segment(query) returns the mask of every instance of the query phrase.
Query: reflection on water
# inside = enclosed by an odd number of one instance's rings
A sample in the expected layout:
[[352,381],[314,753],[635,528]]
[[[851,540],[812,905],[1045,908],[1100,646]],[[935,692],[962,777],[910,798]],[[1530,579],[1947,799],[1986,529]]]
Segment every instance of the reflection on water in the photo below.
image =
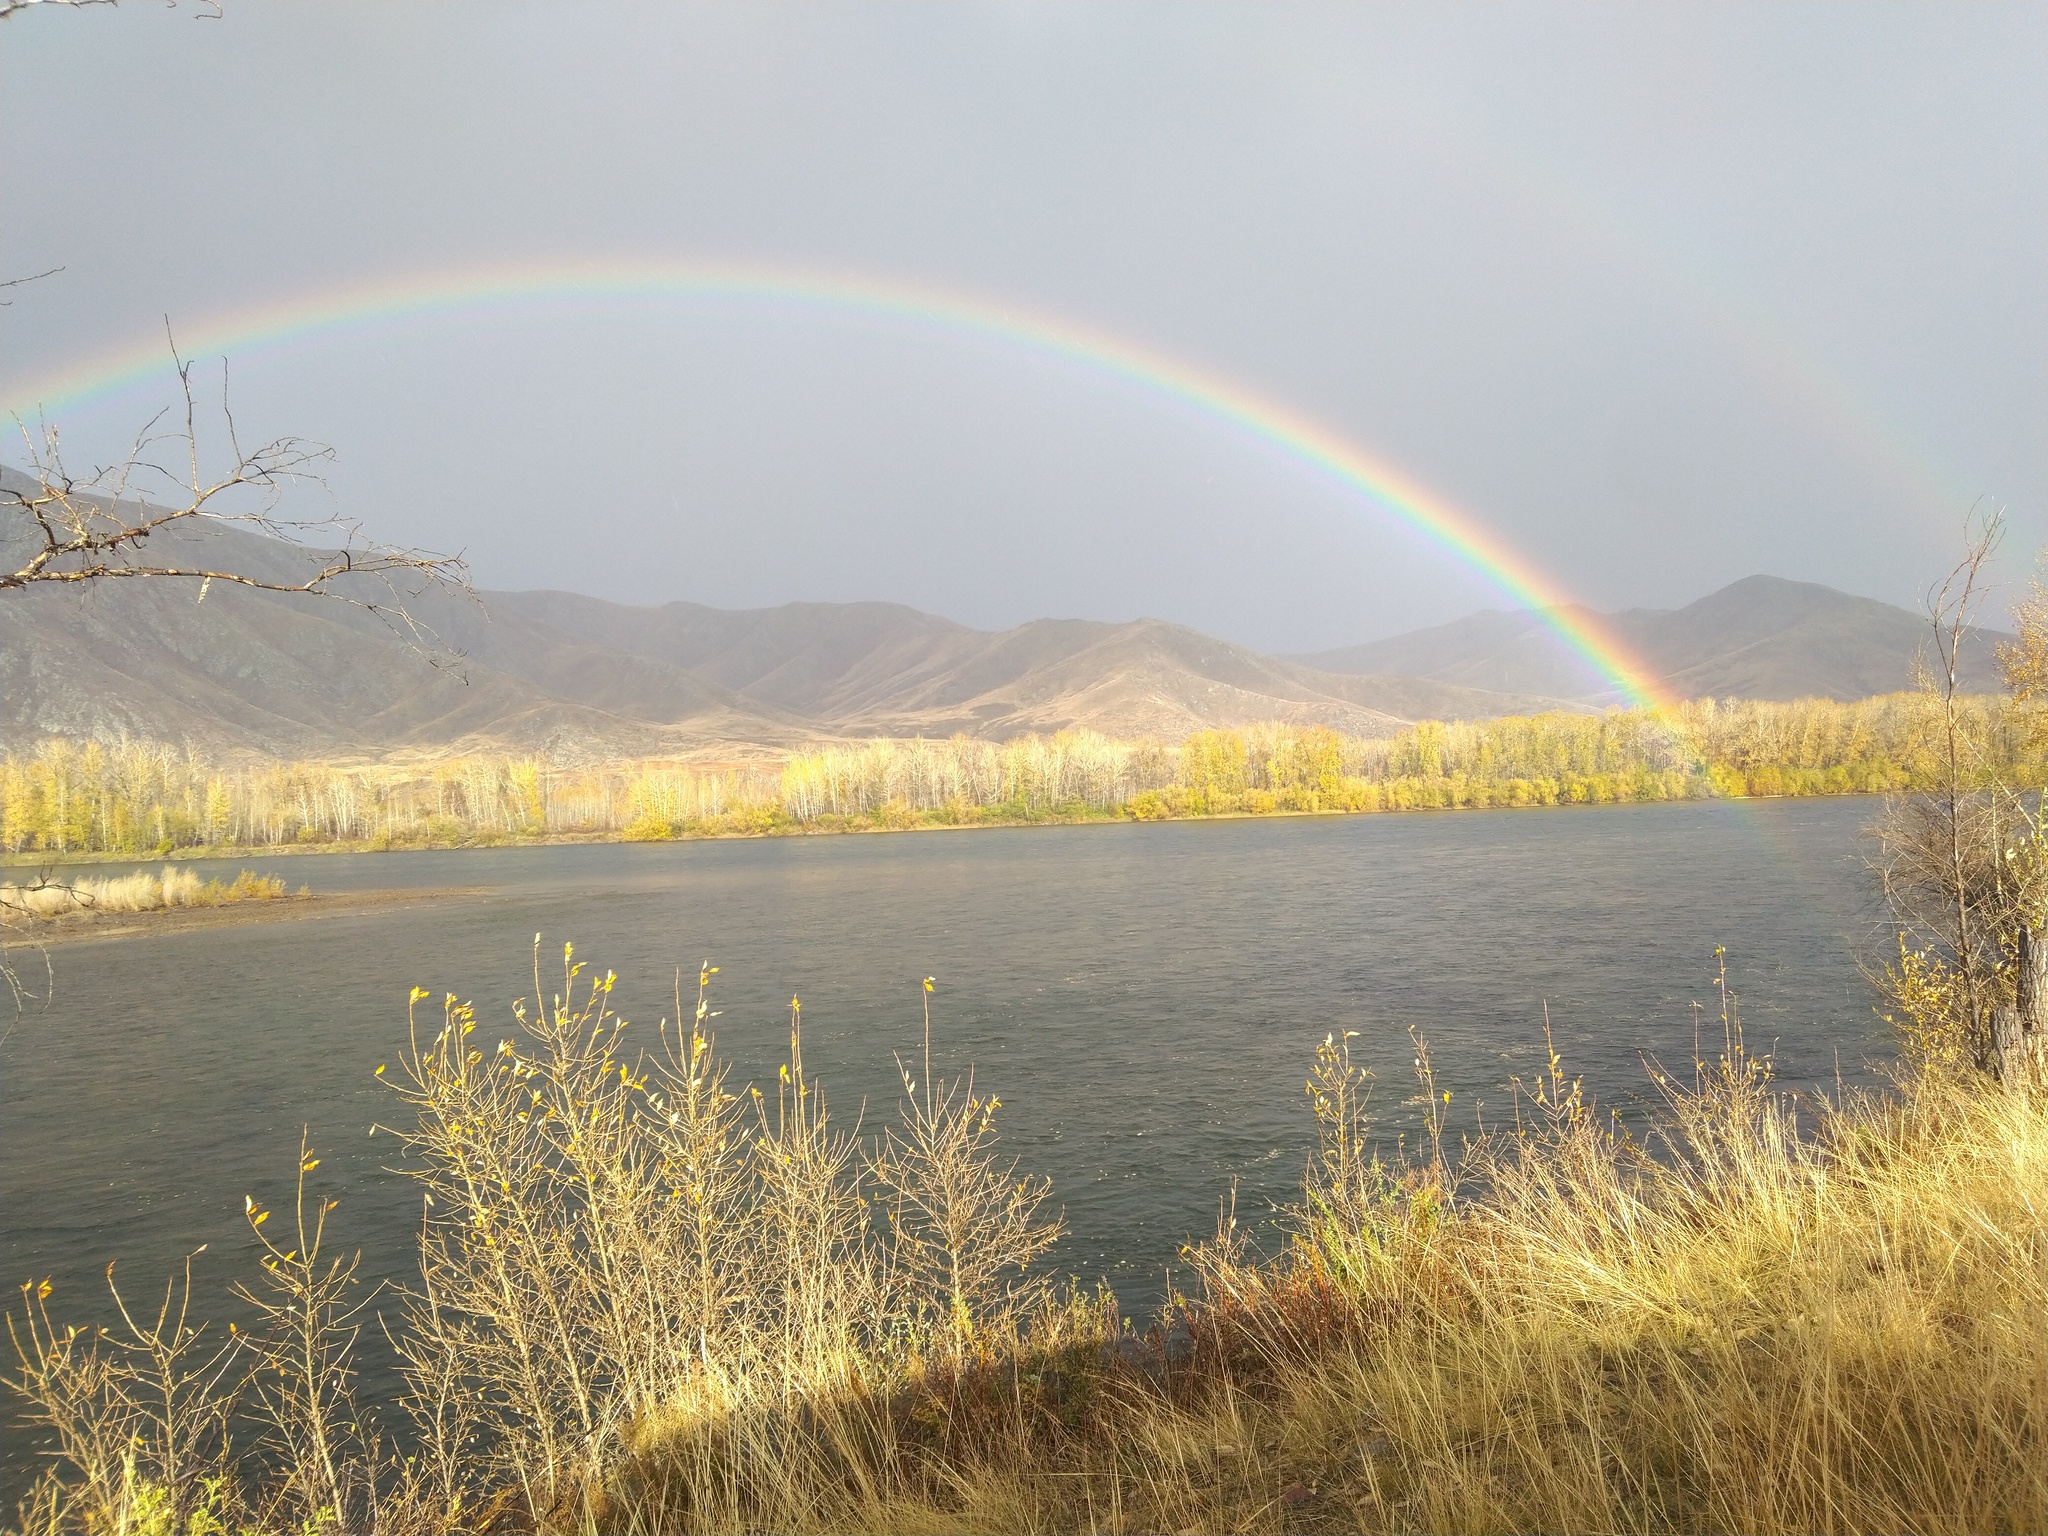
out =
[[807,1058],[843,1122],[892,1114],[896,1053],[919,1041],[919,977],[936,975],[936,1054],[1002,1095],[1007,1146],[1053,1183],[1072,1230],[1059,1252],[1069,1270],[1111,1279],[1133,1312],[1156,1293],[1181,1241],[1212,1229],[1219,1198],[1237,1181],[1241,1217],[1291,1195],[1313,1135],[1301,1088],[1314,1044],[1329,1029],[1359,1030],[1390,1136],[1411,1122],[1408,1027],[1424,1029],[1457,1112],[1505,1115],[1508,1077],[1536,1070],[1546,1002],[1569,1067],[1610,1103],[1639,1094],[1644,1053],[1689,1060],[1698,1002],[1714,1031],[1712,950],[1725,945],[1753,1044],[1775,1045],[1780,1077],[1795,1084],[1863,1080],[1889,1047],[1855,962],[1874,915],[1855,840],[1870,803],[1837,801],[1099,826],[908,835],[321,857],[274,862],[321,891],[486,886],[488,894],[445,904],[61,947],[55,1004],[16,1023],[4,1044],[4,1243],[9,1281],[51,1274],[75,1309],[91,1302],[108,1259],[138,1284],[202,1241],[219,1292],[248,1265],[241,1197],[284,1198],[303,1122],[345,1197],[335,1222],[374,1273],[407,1273],[415,1199],[383,1166],[399,1149],[368,1129],[395,1108],[372,1074],[401,1050],[410,986],[475,1000],[481,1037],[510,1032],[510,1000],[531,988],[533,934],[546,933],[544,983],[559,978],[559,941],[619,975],[620,1009],[647,1027],[673,1010],[674,973],[717,963],[718,1041],[744,1078],[773,1078],[793,993],[803,998]]

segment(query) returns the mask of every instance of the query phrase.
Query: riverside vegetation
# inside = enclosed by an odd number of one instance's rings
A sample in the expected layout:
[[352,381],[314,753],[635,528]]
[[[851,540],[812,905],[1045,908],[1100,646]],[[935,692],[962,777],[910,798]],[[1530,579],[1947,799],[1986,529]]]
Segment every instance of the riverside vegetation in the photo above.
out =
[[[769,1091],[730,1083],[709,1028],[712,967],[643,1046],[607,1003],[613,984],[564,953],[564,979],[497,1032],[449,997],[381,1074],[408,1112],[403,1165],[424,1193],[416,1280],[385,1294],[359,1281],[308,1148],[277,1202],[246,1202],[261,1264],[236,1292],[254,1327],[204,1326],[190,1268],[104,1331],[59,1322],[48,1282],[30,1282],[10,1315],[21,1401],[49,1440],[49,1467],[16,1509],[16,1530],[202,1536],[233,1532],[1045,1530],[2041,1530],[2048,1527],[2048,1110],[2041,1079],[1914,1061],[1895,1091],[1797,1108],[1744,1047],[1732,998],[1717,1059],[1655,1076],[1664,1112],[1635,1138],[1602,1121],[1554,1053],[1505,1124],[1455,1138],[1422,1041],[1415,1058],[1428,1135],[1390,1160],[1375,1151],[1367,1077],[1335,1035],[1314,1054],[1305,1094],[1321,1133],[1279,1254],[1251,1253],[1230,1219],[1186,1256],[1196,1281],[1145,1327],[1120,1316],[1113,1296],[1055,1284],[1040,1262],[1059,1232],[1044,1187],[1000,1156],[989,1089],[905,1062],[898,1118],[879,1136],[844,1129],[803,1064],[800,1007],[792,1003],[789,1057]],[[396,1402],[362,1401],[355,1369],[364,1328],[387,1331],[403,1368]]]
[[[473,755],[418,766],[220,765],[160,743],[48,743],[0,760],[0,851],[11,857],[161,854],[290,846],[373,849],[565,838],[656,840],[679,837],[1095,819],[1605,803],[1720,797],[1894,792],[1930,788],[1942,777],[1943,712],[1926,693],[1848,702],[1697,701],[1670,710],[1548,715],[1473,723],[1425,723],[1383,740],[1282,725],[1197,732],[1179,743],[1115,741],[1083,730],[995,743],[972,739],[865,742],[804,751],[781,763],[717,768],[658,761],[555,768],[539,759]],[[2004,697],[1957,701],[1991,769],[2023,783],[2042,779],[2041,755]]]
[[[1599,1114],[1554,1050],[1501,1123],[1456,1127],[1421,1035],[1412,1056],[1423,1134],[1388,1148],[1374,1134],[1370,1077],[1335,1033],[1315,1051],[1303,1086],[1319,1136],[1276,1252],[1254,1252],[1225,1202],[1214,1238],[1185,1250],[1191,1283],[1146,1320],[1046,1269],[1059,1230],[1046,1187],[1001,1154],[990,1085],[931,1072],[932,980],[923,982],[926,1052],[905,1062],[895,1119],[878,1133],[836,1120],[804,1062],[801,1006],[791,1001],[788,1057],[769,1089],[733,1083],[711,1034],[713,966],[655,1030],[638,1034],[610,1008],[613,981],[564,955],[561,981],[544,986],[537,938],[533,996],[496,1029],[451,995],[415,1021],[403,1053],[376,1072],[403,1111],[399,1167],[422,1191],[418,1277],[389,1291],[361,1282],[307,1147],[278,1199],[245,1202],[259,1264],[234,1292],[251,1326],[207,1327],[190,1266],[105,1330],[61,1322],[48,1280],[28,1282],[10,1313],[17,1397],[49,1455],[15,1522],[33,1533],[886,1531],[1185,1530],[2048,1531],[2048,825],[2039,791],[2002,771],[2048,741],[2048,596],[2037,595],[2006,658],[2011,699],[1997,712],[1938,687],[1927,787],[1892,795],[1875,828],[1899,949],[1877,981],[1903,1050],[1890,1090],[1805,1099],[1777,1091],[1723,982],[1718,1046],[1650,1076],[1661,1106],[1633,1130]],[[390,1340],[401,1382],[391,1402],[366,1401],[356,1367],[367,1327]]]

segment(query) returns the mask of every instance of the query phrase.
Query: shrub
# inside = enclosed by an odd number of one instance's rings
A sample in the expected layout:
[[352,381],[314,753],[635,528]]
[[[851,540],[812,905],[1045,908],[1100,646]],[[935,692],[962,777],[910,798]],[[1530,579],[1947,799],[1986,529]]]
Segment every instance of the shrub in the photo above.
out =
[[464,821],[452,815],[434,814],[418,823],[418,834],[428,845],[449,847],[458,846],[470,840],[471,829]]

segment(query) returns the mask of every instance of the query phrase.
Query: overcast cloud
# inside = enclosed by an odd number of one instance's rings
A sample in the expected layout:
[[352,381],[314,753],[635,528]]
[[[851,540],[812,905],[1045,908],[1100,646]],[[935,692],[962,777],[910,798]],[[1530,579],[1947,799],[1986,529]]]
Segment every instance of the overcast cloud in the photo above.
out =
[[[2009,580],[2048,536],[2048,33],[2043,6],[1096,5],[227,4],[223,20],[142,5],[26,14],[0,27],[0,266],[11,277],[63,265],[0,311],[0,398],[22,412],[70,360],[147,341],[166,316],[188,337],[244,304],[481,262],[626,257],[778,261],[965,290],[1110,330],[1286,402],[1440,490],[1593,605],[1676,605],[1758,570],[1909,603],[1947,561],[1973,502],[2010,509]],[[1284,455],[1158,394],[1002,344],[869,318],[733,304],[429,317],[234,357],[234,398],[245,435],[298,431],[336,445],[335,503],[390,540],[469,550],[480,583],[747,607],[797,599],[890,598],[991,628],[1042,615],[1170,618],[1271,650],[1329,647],[1505,603],[1459,561]],[[105,458],[163,400],[164,381],[60,416],[74,459]]]

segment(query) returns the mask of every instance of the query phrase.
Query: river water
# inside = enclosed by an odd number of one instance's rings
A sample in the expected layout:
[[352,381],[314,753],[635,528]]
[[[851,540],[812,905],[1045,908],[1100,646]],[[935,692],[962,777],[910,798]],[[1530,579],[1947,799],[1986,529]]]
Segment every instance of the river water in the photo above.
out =
[[1857,959],[1876,950],[1877,909],[1858,843],[1871,801],[1838,800],[1279,819],[297,858],[251,863],[320,890],[482,888],[457,900],[56,947],[54,1001],[15,1020],[0,1048],[0,1238],[9,1282],[53,1276],[59,1312],[92,1313],[109,1260],[140,1290],[200,1243],[199,1290],[217,1297],[250,1266],[243,1197],[287,1199],[302,1124],[342,1199],[335,1228],[375,1275],[408,1272],[417,1200],[386,1166],[398,1148],[368,1128],[398,1110],[373,1070],[400,1052],[410,986],[475,1000],[481,1039],[511,1032],[510,1000],[531,989],[533,935],[544,932],[552,985],[562,940],[619,977],[619,1009],[649,1027],[673,1009],[674,973],[714,962],[718,1041],[742,1079],[771,1084],[787,1040],[789,998],[802,996],[806,1060],[840,1119],[877,1127],[895,1111],[895,1054],[920,1046],[920,977],[935,975],[935,1055],[1002,1096],[1006,1147],[1051,1180],[1070,1229],[1056,1255],[1067,1270],[1112,1282],[1133,1313],[1156,1297],[1181,1242],[1213,1230],[1219,1198],[1237,1181],[1240,1216],[1255,1217],[1296,1189],[1314,1135],[1302,1081],[1326,1030],[1358,1030],[1389,1139],[1416,1123],[1409,1028],[1425,1031],[1458,1127],[1509,1112],[1508,1078],[1540,1068],[1545,1004],[1567,1065],[1606,1104],[1640,1103],[1646,1052],[1677,1066],[1691,1060],[1698,1003],[1711,1041],[1719,1036],[1714,950],[1723,946],[1752,1045],[1775,1049],[1779,1080],[1799,1087],[1870,1081],[1890,1048]]

